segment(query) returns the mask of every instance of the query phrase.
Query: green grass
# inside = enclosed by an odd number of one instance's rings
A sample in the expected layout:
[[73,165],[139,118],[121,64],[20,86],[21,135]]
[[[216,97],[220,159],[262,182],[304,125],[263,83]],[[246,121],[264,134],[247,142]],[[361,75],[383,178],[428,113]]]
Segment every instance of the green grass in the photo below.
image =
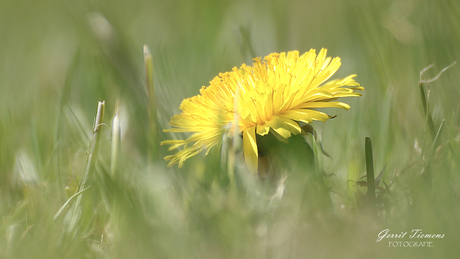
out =
[[[460,204],[460,98],[458,64],[445,71],[435,82],[420,84],[420,71],[434,63],[422,76],[426,81],[460,58],[460,4],[455,1],[229,1],[116,1],[110,4],[99,1],[0,1],[0,181],[0,258],[432,258],[455,258],[459,256]],[[310,140],[315,159],[305,159],[306,145],[298,143],[282,147],[277,164],[282,171],[274,179],[263,181],[251,175],[237,161],[222,159],[229,150],[216,148],[207,157],[199,156],[187,160],[183,168],[168,167],[162,157],[170,153],[158,142],[182,136],[160,131],[167,128],[170,117],[178,113],[181,100],[194,95],[216,75],[271,52],[327,48],[329,56],[342,57],[342,66],[334,78],[340,78],[355,73],[364,90],[363,97],[344,100],[353,107],[348,111],[328,110],[335,118],[325,123],[312,123],[329,157],[323,155],[318,142]],[[379,233],[386,228],[395,234],[422,228],[424,233],[445,234],[444,239],[423,239],[432,242],[434,248],[409,248],[389,247],[388,240],[376,242]],[[104,124],[101,128],[97,160],[94,166],[87,167],[98,101],[105,101]],[[366,136],[372,140],[373,171],[377,179],[374,183],[375,201],[366,198],[368,187],[366,176]],[[143,48],[148,43],[153,57],[153,85],[146,82]],[[119,101],[120,143],[112,147],[112,123]],[[78,188],[85,176],[88,171],[83,190]],[[148,98],[153,88],[157,101]]]

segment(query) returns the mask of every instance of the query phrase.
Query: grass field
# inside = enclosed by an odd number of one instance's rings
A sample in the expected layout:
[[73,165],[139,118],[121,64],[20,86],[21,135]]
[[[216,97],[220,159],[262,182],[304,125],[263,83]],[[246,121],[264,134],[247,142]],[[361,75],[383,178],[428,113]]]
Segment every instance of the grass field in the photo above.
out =
[[[438,73],[460,59],[460,2],[423,0],[335,1],[268,0],[232,1],[195,0],[187,1],[65,1],[51,0],[29,1],[1,0],[0,5],[0,258],[458,258],[460,237],[460,64],[453,65],[436,78]],[[272,179],[261,179],[247,171],[237,153],[235,164],[225,158],[229,151],[221,147],[186,160],[183,167],[169,167],[162,157],[174,154],[159,142],[169,139],[184,138],[185,134],[163,132],[173,115],[180,113],[179,106],[182,100],[195,95],[218,74],[274,52],[297,50],[303,53],[311,49],[328,48],[328,56],[342,58],[342,66],[332,78],[358,74],[356,79],[365,89],[362,97],[341,100],[351,105],[351,110],[325,109],[337,118],[311,124],[321,137],[321,144],[330,157],[323,155],[319,144],[309,135],[308,143],[287,145],[282,151]],[[143,49],[146,43],[152,52],[154,93],[147,88]],[[366,172],[374,168],[376,199],[369,198]],[[105,101],[105,110],[97,133],[93,132],[99,101]],[[373,162],[366,160],[365,137],[372,141]],[[415,229],[434,236],[410,237]],[[385,229],[395,235],[376,241]],[[116,115],[119,122],[120,135],[113,120]],[[305,156],[311,145],[314,158]],[[435,65],[421,75],[421,71],[431,64]],[[412,247],[421,243],[429,247]]]

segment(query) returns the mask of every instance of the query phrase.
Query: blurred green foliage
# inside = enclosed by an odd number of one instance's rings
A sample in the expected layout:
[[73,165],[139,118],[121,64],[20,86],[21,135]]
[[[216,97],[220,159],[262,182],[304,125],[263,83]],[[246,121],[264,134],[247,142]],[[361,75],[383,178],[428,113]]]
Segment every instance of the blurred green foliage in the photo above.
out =
[[[455,258],[459,256],[460,178],[459,66],[454,66],[433,83],[422,85],[436,132],[444,119],[436,144],[430,134],[419,91],[420,71],[431,64],[436,65],[422,76],[428,79],[460,57],[460,2],[422,0],[342,1],[262,0],[240,1],[193,0],[189,1],[65,1],[51,0],[29,1],[1,0],[0,6],[0,258],[384,258]],[[179,112],[180,100],[195,95],[217,74],[273,52],[327,48],[330,56],[342,57],[342,67],[334,77],[339,78],[354,73],[365,90],[363,97],[346,100],[353,108],[348,111],[331,110],[337,117],[327,122],[312,125],[321,136],[323,147],[332,158],[323,156],[319,147],[311,140],[316,162],[314,170],[303,158],[300,145],[285,146],[279,155],[280,170],[274,179],[260,180],[250,175],[236,163],[232,172],[217,147],[208,157],[198,156],[190,159],[183,168],[167,168],[165,161],[149,157],[149,115],[142,47],[146,43],[152,51],[159,129],[167,129],[169,118]],[[62,207],[75,192],[83,175],[98,101],[106,101],[106,110],[96,170],[90,172],[80,207],[75,207],[75,197]],[[446,234],[443,239],[433,240],[434,248],[394,248],[376,240],[379,232],[388,228],[395,233],[421,228],[426,233]],[[376,194],[377,210],[369,210],[366,200],[364,137],[372,138],[376,177],[384,169]],[[117,170],[111,173],[111,125],[117,99],[120,103],[121,145]],[[159,141],[181,136],[159,132]],[[74,218],[72,210],[81,211],[81,217]],[[169,154],[162,146],[158,152],[163,156]]]

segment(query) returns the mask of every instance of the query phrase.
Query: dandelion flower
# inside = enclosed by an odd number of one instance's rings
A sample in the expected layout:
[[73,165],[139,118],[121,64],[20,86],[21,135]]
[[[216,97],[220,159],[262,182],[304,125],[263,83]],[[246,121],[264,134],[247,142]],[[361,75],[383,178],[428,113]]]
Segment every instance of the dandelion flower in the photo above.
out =
[[350,106],[342,102],[334,101],[341,97],[362,96],[354,90],[364,90],[354,79],[355,75],[326,82],[338,69],[341,64],[339,57],[334,58],[326,57],[327,49],[323,49],[317,54],[313,49],[300,56],[298,51],[291,51],[287,53],[273,53],[267,56],[262,60],[256,57],[252,66],[242,65],[239,69],[235,67],[231,72],[221,73],[211,81],[209,87],[202,87],[199,95],[184,100],[180,106],[182,113],[171,118],[170,125],[174,128],[164,131],[171,132],[185,132],[194,133],[186,139],[162,141],[161,145],[171,145],[170,150],[184,148],[173,155],[166,156],[165,160],[169,161],[169,166],[177,163],[181,167],[185,160],[205,150],[207,155],[211,148],[221,143],[224,133],[232,137],[236,130],[243,140],[243,151],[246,164],[251,172],[257,172],[259,151],[256,139],[256,134],[262,136],[271,133],[281,140],[287,140],[292,134],[296,135],[302,132],[299,123],[310,123],[314,121],[327,121],[331,116],[315,109],[334,107],[348,110]]

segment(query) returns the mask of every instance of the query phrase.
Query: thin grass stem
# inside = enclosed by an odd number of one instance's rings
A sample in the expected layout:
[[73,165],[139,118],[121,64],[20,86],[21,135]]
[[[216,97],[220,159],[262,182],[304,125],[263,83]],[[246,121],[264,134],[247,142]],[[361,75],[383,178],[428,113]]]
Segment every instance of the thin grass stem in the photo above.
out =
[[[88,154],[86,166],[84,175],[77,189],[77,193],[85,189],[85,185],[88,178],[89,174],[95,170],[95,164],[97,159],[99,148],[100,138],[102,130],[104,113],[105,107],[105,101],[101,101],[103,102],[98,102],[98,106],[93,132],[93,137],[90,146]],[[77,198],[73,215],[70,226],[70,230],[72,231],[76,225],[76,224],[80,217],[81,211],[82,195],[79,195]]]
[[440,134],[442,131],[444,125],[445,119],[443,119],[439,127],[433,142],[432,146],[433,150],[435,150],[437,146],[438,141]]
[[432,139],[436,138],[435,137],[435,128],[433,120],[430,112],[429,111],[429,106],[428,108],[429,102],[428,104],[429,93],[429,89],[428,91],[428,95],[426,95],[424,88],[423,83],[419,83],[419,87],[421,96],[422,103],[425,115],[426,125],[427,123]]
[[54,216],[53,219],[56,220],[61,214],[64,210],[70,203],[74,198],[81,194],[85,191],[91,187],[88,187],[84,189],[80,191],[79,191],[74,194],[65,202]]
[[149,143],[148,152],[148,156],[151,161],[155,161],[158,160],[158,145],[159,147],[158,138],[158,134],[157,111],[157,102],[154,88],[153,69],[153,58],[150,50],[148,45],[144,45],[143,50],[144,54],[144,58],[146,78],[146,82],[148,98],[148,106],[149,126],[148,135]]
[[375,204],[375,193],[374,174],[373,157],[372,144],[371,140],[368,136],[365,139],[365,154],[366,162],[367,180],[367,184],[368,190],[367,195],[369,200],[373,207]]

